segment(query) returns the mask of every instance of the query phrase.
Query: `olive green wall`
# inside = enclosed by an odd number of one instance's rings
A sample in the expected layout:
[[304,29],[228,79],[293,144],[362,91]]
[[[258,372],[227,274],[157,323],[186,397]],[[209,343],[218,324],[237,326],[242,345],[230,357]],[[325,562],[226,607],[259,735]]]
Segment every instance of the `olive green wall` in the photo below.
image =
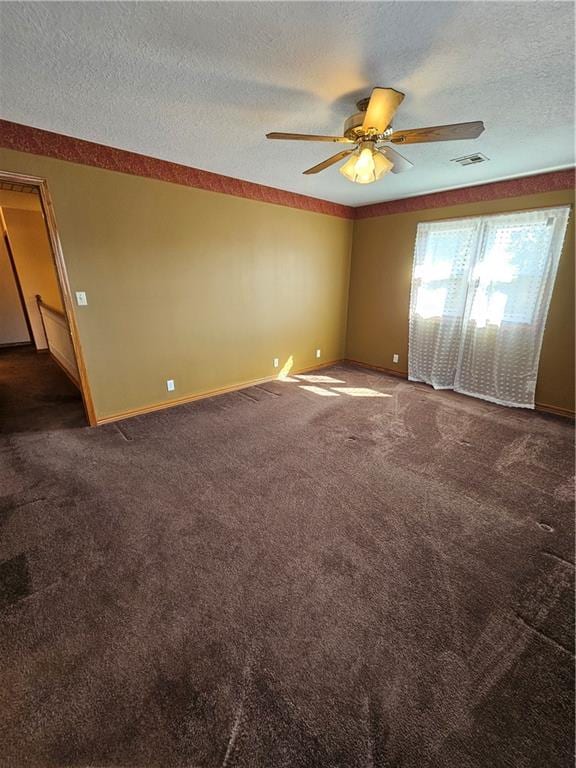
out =
[[[417,224],[421,222],[570,204],[574,204],[574,190],[566,190],[505,199],[361,219],[355,222],[352,257],[346,357],[360,362],[402,372],[407,371],[409,304],[412,264]],[[536,403],[574,411],[574,219],[571,215],[544,336],[536,394]],[[400,354],[398,364],[393,363],[394,353]]]
[[[88,307],[75,307],[97,418],[101,418],[274,375],[273,358],[279,357],[282,365],[292,356],[295,370],[344,357],[352,221],[220,194],[8,150],[0,150],[0,170],[40,176],[48,181],[72,289],[87,292]],[[166,379],[175,379],[176,389],[172,394],[166,391]],[[321,348],[321,360],[315,359],[315,348]]]

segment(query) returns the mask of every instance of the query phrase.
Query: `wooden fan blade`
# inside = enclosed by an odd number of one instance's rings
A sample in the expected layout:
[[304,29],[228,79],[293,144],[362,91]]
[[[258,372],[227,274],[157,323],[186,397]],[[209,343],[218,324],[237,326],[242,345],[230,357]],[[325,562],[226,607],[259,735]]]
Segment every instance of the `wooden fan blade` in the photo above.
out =
[[266,134],[266,138],[270,139],[283,140],[314,141],[344,143],[353,143],[351,140],[345,137],[335,136],[317,135],[299,134],[291,133],[274,132]]
[[321,171],[338,162],[346,157],[351,154],[355,150],[344,150],[331,157],[320,163],[310,168],[303,172],[306,175],[315,174]]
[[415,143],[458,140],[467,139],[476,139],[484,130],[484,125],[482,121],[472,122],[430,127],[417,129],[400,130],[394,131],[388,140],[394,143],[400,143],[404,144]]
[[373,89],[371,94],[363,124],[363,129],[365,133],[373,132],[381,134],[388,128],[397,109],[404,98],[404,94],[391,88],[377,88]]
[[391,147],[386,147],[381,150],[390,161],[394,164],[391,172],[396,174],[409,170],[414,167],[412,163]]

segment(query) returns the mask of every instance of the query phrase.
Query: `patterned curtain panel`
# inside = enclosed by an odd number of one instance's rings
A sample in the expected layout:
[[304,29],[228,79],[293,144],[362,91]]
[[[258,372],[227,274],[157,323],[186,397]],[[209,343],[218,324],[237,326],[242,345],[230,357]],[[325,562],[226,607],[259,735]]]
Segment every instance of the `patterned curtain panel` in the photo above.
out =
[[568,207],[486,217],[420,224],[417,233],[411,292],[409,347],[409,378],[506,405],[533,408],[539,358],[544,328],[569,215]]
[[480,224],[480,219],[464,220],[418,224],[412,281],[409,335],[409,379],[425,382],[437,389],[453,389],[460,348],[462,323],[467,297],[469,276],[477,243]]

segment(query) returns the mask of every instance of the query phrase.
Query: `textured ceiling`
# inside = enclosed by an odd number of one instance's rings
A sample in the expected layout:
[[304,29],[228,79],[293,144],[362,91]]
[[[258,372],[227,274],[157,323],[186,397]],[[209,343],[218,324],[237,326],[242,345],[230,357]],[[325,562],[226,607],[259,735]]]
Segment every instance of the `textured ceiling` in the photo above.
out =
[[[570,2],[464,2],[242,2],[106,3],[90,2],[0,3],[0,111],[5,119],[344,204],[360,205],[574,165],[574,8]],[[407,93],[394,122],[397,129],[483,119],[487,131],[477,140],[401,147],[401,151],[416,167],[366,187],[347,182],[334,167],[316,176],[302,176],[302,171],[337,151],[337,145],[266,141],[267,131],[338,133],[358,98],[368,95],[373,85],[392,86]],[[491,159],[487,164],[462,168],[449,160],[478,150]]]

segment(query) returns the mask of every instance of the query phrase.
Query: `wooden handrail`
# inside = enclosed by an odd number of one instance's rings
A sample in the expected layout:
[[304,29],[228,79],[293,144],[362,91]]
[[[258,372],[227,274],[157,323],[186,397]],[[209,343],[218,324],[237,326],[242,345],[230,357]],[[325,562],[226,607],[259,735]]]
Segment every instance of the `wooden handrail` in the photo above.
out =
[[66,321],[66,316],[64,312],[53,307],[45,303],[42,299],[41,295],[36,294],[36,301],[39,308],[43,308],[59,316]]
[[[65,313],[43,302],[42,297],[37,293],[36,300],[48,350],[54,360],[79,389],[80,385],[77,366],[74,355],[70,330]],[[66,345],[66,335],[69,339]]]

